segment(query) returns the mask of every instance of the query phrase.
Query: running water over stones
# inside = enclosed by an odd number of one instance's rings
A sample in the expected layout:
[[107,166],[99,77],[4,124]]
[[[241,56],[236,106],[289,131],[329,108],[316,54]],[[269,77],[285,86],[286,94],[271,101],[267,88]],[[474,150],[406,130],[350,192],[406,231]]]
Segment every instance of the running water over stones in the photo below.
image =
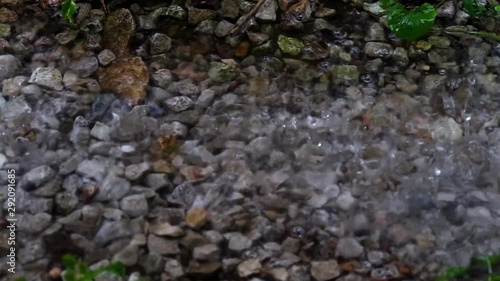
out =
[[[499,180],[500,156],[499,101],[497,97],[500,45],[480,37],[453,32],[453,26],[443,25],[443,29],[412,43],[398,39],[378,20],[379,6],[371,1],[268,1],[243,27],[240,19],[252,9],[254,1],[162,1],[111,1],[107,16],[98,1],[78,3],[77,26],[71,27],[49,11],[25,1],[0,1],[0,79],[3,85],[0,100],[0,190],[3,206],[0,223],[6,226],[9,215],[8,175],[16,170],[16,274],[8,274],[9,232],[1,229],[0,276],[4,279],[50,280],[62,267],[61,256],[70,252],[90,265],[121,261],[135,280],[137,273],[151,280],[431,280],[447,266],[467,266],[472,256],[500,253],[500,207]],[[439,10],[438,23],[452,21],[463,26],[474,23],[450,0]],[[99,280],[112,280],[104,273]],[[235,26],[242,30],[233,36]]]

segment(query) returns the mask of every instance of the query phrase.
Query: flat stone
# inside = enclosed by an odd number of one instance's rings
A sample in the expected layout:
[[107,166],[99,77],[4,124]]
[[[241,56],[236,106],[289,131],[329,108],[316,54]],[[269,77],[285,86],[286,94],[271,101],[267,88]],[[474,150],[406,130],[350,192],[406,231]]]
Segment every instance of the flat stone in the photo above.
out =
[[119,200],[125,196],[129,192],[131,185],[127,180],[110,174],[103,181],[99,189],[99,190],[94,199],[97,201],[112,201]]
[[174,240],[171,240],[156,236],[157,235],[150,234],[148,237],[148,248],[151,253],[155,253],[161,255],[173,255],[178,254],[180,253],[180,249],[178,245],[178,242]]
[[136,195],[131,195],[126,197],[121,200],[120,205],[121,209],[127,214],[132,217],[135,217],[144,216],[148,214],[148,204],[143,194],[134,194]]
[[118,60],[117,60],[112,63],[106,68],[99,69],[98,73],[99,79],[99,83],[104,91],[110,91],[120,95],[132,103],[135,104],[145,99],[146,93],[145,88],[149,81],[149,72],[146,66],[140,57],[130,57]]
[[311,274],[315,280],[322,281],[331,280],[339,276],[340,274],[340,268],[336,260],[328,260],[326,261],[315,261],[311,262]]
[[336,255],[347,259],[356,258],[360,257],[363,253],[364,250],[362,245],[354,238],[341,238],[338,242],[336,250]]
[[183,236],[185,234],[183,229],[180,227],[171,225],[168,221],[159,220],[157,221],[152,223],[150,227],[150,232],[158,236],[177,237]]
[[193,258],[203,261],[214,260],[218,260],[219,255],[220,251],[218,246],[213,244],[208,244],[203,246],[195,247],[193,250]]
[[129,53],[129,41],[135,30],[136,26],[132,13],[127,9],[122,8],[109,14],[103,28],[103,42],[104,48],[111,50],[115,55],[119,58],[123,57]]
[[55,171],[47,165],[43,165],[35,168],[26,173],[22,178],[20,183],[20,187],[24,189],[29,191],[37,188],[48,182],[50,180],[55,176]]
[[63,89],[62,76],[61,72],[57,69],[52,68],[48,67],[38,67],[32,74],[29,81],[30,83],[34,83],[38,85],[46,87],[54,90],[59,91]]
[[251,275],[259,273],[262,267],[261,262],[257,259],[251,259],[243,262],[238,265],[237,270],[239,277],[243,278],[251,276]]

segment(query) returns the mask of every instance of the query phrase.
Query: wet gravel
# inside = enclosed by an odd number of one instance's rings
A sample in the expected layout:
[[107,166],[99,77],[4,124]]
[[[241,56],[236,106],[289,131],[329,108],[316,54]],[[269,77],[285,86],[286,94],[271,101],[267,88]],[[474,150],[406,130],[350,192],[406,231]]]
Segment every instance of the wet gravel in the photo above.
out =
[[[404,42],[393,36],[378,17],[378,4],[363,0],[330,4],[268,0],[239,36],[231,36],[231,31],[254,3],[246,1],[192,1],[194,7],[147,0],[138,4],[112,2],[108,16],[96,5],[79,3],[78,29],[72,29],[51,12],[22,1],[0,0],[0,78],[3,88],[0,97],[0,192],[3,196],[2,225],[8,216],[7,187],[8,170],[16,170],[17,259],[16,274],[7,273],[8,230],[0,230],[0,277],[10,280],[23,276],[30,280],[50,280],[61,266],[61,254],[73,253],[89,264],[102,265],[115,260],[123,262],[134,281],[139,274],[153,280],[319,280],[431,280],[447,266],[469,264],[471,256],[500,253],[500,169],[499,88],[500,44],[456,31],[455,24],[495,30],[497,22],[471,20],[450,0],[439,9],[438,29],[418,42]],[[117,280],[105,273],[98,280]]]

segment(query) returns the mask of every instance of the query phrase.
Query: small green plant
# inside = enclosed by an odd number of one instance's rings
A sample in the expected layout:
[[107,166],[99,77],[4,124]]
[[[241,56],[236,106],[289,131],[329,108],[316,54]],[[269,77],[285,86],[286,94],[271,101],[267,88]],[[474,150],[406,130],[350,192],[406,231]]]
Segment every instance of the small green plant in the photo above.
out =
[[64,0],[61,4],[61,10],[63,18],[72,24],[74,23],[74,16],[76,12],[77,8],[75,1],[76,0]]
[[65,267],[66,272],[65,275],[65,281],[93,281],[95,277],[104,272],[109,272],[117,275],[121,277],[125,277],[125,267],[122,263],[118,262],[112,263],[105,267],[94,270],[91,270],[88,265],[84,263],[79,261],[75,256],[67,254],[63,256],[63,260]]
[[484,256],[473,258],[469,267],[451,267],[447,269],[444,273],[437,277],[436,281],[450,281],[457,280],[457,278],[465,278],[470,276],[472,272],[483,269],[487,275],[487,279],[484,281],[500,281],[500,274],[494,274],[493,269],[494,265],[500,265],[500,254],[496,255]]
[[437,12],[435,8],[430,3],[425,3],[420,6],[413,9],[408,9],[403,5],[392,0],[382,0],[381,3],[382,8],[387,11],[387,23],[392,32],[400,38],[408,40],[415,40],[427,34],[429,30],[433,27]]
[[485,7],[478,4],[476,0],[462,0],[465,11],[471,16],[474,17],[476,17],[482,14],[486,11],[486,8]]

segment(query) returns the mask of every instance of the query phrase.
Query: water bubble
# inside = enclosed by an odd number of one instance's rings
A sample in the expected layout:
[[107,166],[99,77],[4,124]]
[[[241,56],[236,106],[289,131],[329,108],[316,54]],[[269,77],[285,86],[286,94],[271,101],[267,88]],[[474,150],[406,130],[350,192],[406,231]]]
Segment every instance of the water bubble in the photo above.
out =
[[372,83],[375,79],[373,75],[371,74],[362,74],[360,78],[363,82],[368,83]]
[[331,65],[332,64],[328,61],[323,61],[319,62],[317,66],[319,67],[317,68],[323,71],[328,71],[330,69]]
[[303,237],[305,233],[305,229],[301,226],[293,226],[290,231],[291,236],[298,238],[302,238]]

